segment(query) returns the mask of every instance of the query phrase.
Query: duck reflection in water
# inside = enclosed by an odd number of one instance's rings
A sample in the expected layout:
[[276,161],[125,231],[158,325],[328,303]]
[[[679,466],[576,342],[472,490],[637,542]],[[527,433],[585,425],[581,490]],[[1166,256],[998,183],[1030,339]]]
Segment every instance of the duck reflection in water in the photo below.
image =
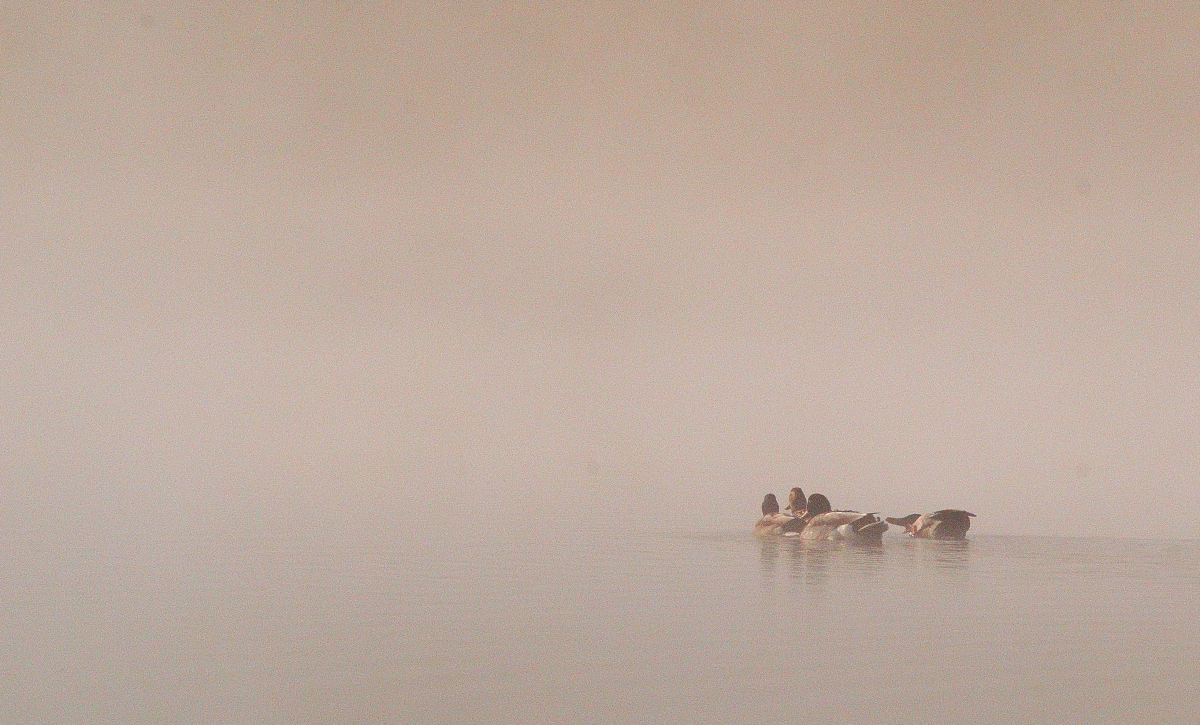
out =
[[810,594],[819,598],[824,595],[830,580],[848,574],[858,577],[872,577],[882,564],[884,552],[880,547],[857,547],[834,541],[771,537],[759,539],[760,569],[766,589],[774,589],[779,570],[780,559],[783,558],[788,579],[803,586]]
[[773,537],[759,537],[760,547],[760,566],[764,581],[769,584],[773,584],[777,567],[779,556],[780,539]]
[[930,562],[935,568],[953,570],[966,570],[970,562],[970,541],[963,539],[958,540],[945,540],[934,542],[923,542],[921,548],[932,555]]
[[909,565],[918,570],[935,570],[944,574],[955,572],[966,572],[970,567],[972,541],[966,540],[940,540],[900,539],[898,536],[894,550],[907,553]]

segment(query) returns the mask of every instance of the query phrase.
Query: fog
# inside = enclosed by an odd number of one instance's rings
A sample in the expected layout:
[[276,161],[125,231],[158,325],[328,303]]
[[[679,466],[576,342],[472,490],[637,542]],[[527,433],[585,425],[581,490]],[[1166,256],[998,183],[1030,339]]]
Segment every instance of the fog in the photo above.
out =
[[201,10],[169,2],[5,3],[0,13],[0,539],[11,545],[87,541],[121,548],[162,532],[338,532],[531,531],[583,519],[679,528],[750,529],[764,492],[824,491],[837,505],[897,515],[954,506],[979,514],[973,532],[1121,536],[1197,536],[1200,511],[1200,217],[1200,11],[1183,3],[669,3],[503,4],[229,2]]

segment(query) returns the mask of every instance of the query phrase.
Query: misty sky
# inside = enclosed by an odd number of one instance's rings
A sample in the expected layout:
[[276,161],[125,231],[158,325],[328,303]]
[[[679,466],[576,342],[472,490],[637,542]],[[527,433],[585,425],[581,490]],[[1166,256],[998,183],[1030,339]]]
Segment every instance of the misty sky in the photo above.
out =
[[1198,536],[1200,527],[1200,9],[1188,3],[728,3],[446,4],[343,1],[278,3],[0,3],[0,519],[5,537],[120,536],[158,526],[244,530],[319,522],[418,529],[460,507],[526,526],[562,511],[709,529],[750,529],[765,491],[823,490],[837,505],[895,515],[950,506],[975,510],[979,532]]

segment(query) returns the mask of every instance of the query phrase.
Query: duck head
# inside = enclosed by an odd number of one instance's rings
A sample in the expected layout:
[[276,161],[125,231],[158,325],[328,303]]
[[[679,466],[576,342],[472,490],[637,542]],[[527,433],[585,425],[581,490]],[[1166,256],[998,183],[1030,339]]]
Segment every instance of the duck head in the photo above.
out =
[[832,511],[831,503],[827,497],[819,493],[813,493],[808,497],[806,507],[806,513],[811,517]]
[[772,493],[765,494],[762,504],[762,512],[763,516],[779,513],[780,509],[776,496]]
[[785,508],[797,516],[803,515],[807,509],[807,503],[805,495],[801,488],[797,487],[793,487],[789,494],[789,505]]

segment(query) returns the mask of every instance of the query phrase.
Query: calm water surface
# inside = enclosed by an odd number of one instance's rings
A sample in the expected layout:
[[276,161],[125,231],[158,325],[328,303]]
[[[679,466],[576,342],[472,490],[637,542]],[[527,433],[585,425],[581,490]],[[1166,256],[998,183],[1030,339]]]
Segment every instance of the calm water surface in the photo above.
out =
[[0,717],[4,722],[451,723],[617,723],[786,721],[895,722],[1200,722],[1200,542],[1000,537],[979,536],[962,543],[887,538],[882,549],[756,539],[746,532],[673,534],[594,532],[540,539],[469,537],[350,544],[345,537],[172,542],[11,553],[4,562],[0,624]]

